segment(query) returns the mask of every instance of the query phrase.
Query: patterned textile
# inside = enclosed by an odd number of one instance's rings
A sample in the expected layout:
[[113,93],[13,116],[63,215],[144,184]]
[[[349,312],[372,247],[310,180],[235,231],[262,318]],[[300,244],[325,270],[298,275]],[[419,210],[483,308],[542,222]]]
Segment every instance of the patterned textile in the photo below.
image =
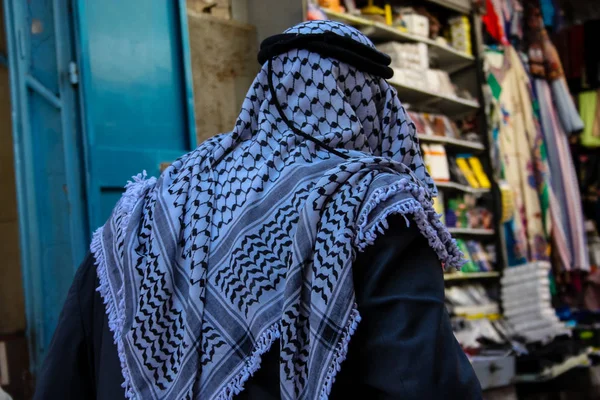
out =
[[568,256],[561,256],[567,253],[557,245],[557,252],[561,260],[562,268],[568,270],[572,268],[586,270],[590,268],[586,243],[582,204],[578,181],[570,150],[567,136],[553,107],[552,94],[549,84],[545,80],[535,79],[534,84],[540,100],[540,114],[544,136],[548,148],[551,182],[553,191],[556,195],[554,202],[557,206],[557,212],[560,223],[556,225],[561,229],[569,249]]
[[542,134],[537,123],[533,109],[529,78],[517,53],[512,46],[506,46],[503,53],[492,51],[486,51],[486,60],[490,67],[488,81],[495,99],[494,104],[493,129],[496,130],[502,163],[502,177],[510,186],[514,195],[515,212],[513,219],[505,224],[508,265],[513,266],[536,260],[547,260],[549,256],[549,234],[551,227],[551,216],[546,207],[551,204],[552,199],[548,182],[549,174]]
[[539,0],[526,0],[526,10],[529,65],[531,73],[536,78],[548,79],[551,83],[556,111],[562,124],[563,129],[568,133],[581,131],[584,127],[583,122],[580,118],[573,100],[569,92],[560,58],[557,49],[550,39],[544,25],[542,14],[540,9]]
[[584,122],[584,129],[581,135],[580,141],[583,146],[590,147],[600,147],[600,101],[598,101],[599,90],[595,90],[593,91],[587,91],[579,93],[579,105],[581,118]]
[[[259,367],[261,357],[279,337],[281,396],[285,399],[326,399],[360,318],[356,305],[351,271],[356,252],[365,249],[387,225],[388,214],[410,215],[445,265],[459,265],[462,255],[433,210],[430,192],[435,188],[424,167],[414,129],[396,94],[384,79],[362,73],[342,62],[302,50],[293,50],[274,58],[263,66],[248,93],[233,131],[212,138],[175,162],[157,179],[138,176],[130,183],[108,222],[95,233],[91,248],[96,259],[101,291],[120,357],[127,398],[144,399],[230,399],[242,390],[244,383]],[[339,23],[318,21],[301,24],[286,32],[302,34],[332,31],[373,47],[372,43],[358,31]],[[294,134],[277,111],[274,93],[286,117],[298,128],[348,156],[346,160]]]

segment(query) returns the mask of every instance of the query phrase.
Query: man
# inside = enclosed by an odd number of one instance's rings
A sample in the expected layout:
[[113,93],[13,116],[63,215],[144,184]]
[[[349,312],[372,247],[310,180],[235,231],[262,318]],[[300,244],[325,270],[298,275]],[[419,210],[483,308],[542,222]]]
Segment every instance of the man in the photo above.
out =
[[391,77],[390,60],[359,32],[340,23],[320,21],[301,24],[264,42],[258,57],[263,66],[249,91],[233,131],[212,138],[170,166],[157,181],[139,176],[130,183],[108,222],[95,233],[90,254],[77,274],[40,378],[36,398],[83,398],[196,399],[315,399],[359,397],[373,399],[481,398],[479,385],[469,363],[454,338],[444,306],[442,265],[459,265],[461,254],[433,210],[431,198],[436,189],[423,164],[413,125],[385,78]]

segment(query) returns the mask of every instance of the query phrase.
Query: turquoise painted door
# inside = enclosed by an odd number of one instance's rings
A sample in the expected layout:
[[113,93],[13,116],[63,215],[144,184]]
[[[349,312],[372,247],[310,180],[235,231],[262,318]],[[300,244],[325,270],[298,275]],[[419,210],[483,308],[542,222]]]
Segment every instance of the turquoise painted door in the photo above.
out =
[[11,92],[12,124],[19,219],[21,262],[26,304],[27,326],[32,367],[38,365],[50,341],[63,303],[77,266],[85,256],[88,239],[87,213],[85,203],[83,164],[80,155],[82,150],[78,127],[77,88],[75,76],[70,73],[75,59],[71,17],[68,11],[68,0],[35,0],[29,1],[3,0],[8,50],[8,60]]
[[76,269],[88,250],[91,231],[105,221],[129,178],[145,169],[149,175],[158,175],[160,163],[172,161],[195,146],[193,103],[185,1],[109,0],[96,1],[76,0],[3,0],[8,47],[8,63],[10,75],[21,255],[32,369],[39,366],[53,334],[62,306]]
[[95,229],[105,221],[119,197],[127,180],[144,170],[150,175],[158,176],[160,163],[170,162],[192,149],[195,145],[192,91],[188,52],[185,1],[110,0],[96,1],[76,0],[76,30],[80,53],[80,68],[86,155],[88,170],[88,202],[91,228]]

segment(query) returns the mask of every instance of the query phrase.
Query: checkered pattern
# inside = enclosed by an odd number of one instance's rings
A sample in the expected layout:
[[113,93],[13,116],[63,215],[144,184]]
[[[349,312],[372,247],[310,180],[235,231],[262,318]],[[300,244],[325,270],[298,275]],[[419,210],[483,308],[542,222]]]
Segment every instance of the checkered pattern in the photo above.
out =
[[[109,221],[95,233],[92,245],[109,320],[118,347],[127,398],[152,399],[228,399],[241,391],[246,380],[259,366],[260,356],[280,337],[281,393],[283,399],[308,399],[327,398],[351,336],[360,319],[355,302],[351,268],[356,253],[372,243],[385,226],[390,213],[410,214],[445,264],[459,263],[460,253],[433,210],[430,198],[435,188],[423,165],[414,129],[394,91],[383,79],[359,72],[344,63],[303,50],[293,50],[272,60],[273,87],[286,117],[300,129],[348,156],[346,160],[295,134],[275,108],[267,77],[268,68],[264,66],[250,89],[233,131],[214,137],[172,164],[158,180],[139,177],[131,182]],[[288,32],[309,33],[332,31],[372,46],[371,42],[356,30],[335,22],[311,22],[292,28]]]

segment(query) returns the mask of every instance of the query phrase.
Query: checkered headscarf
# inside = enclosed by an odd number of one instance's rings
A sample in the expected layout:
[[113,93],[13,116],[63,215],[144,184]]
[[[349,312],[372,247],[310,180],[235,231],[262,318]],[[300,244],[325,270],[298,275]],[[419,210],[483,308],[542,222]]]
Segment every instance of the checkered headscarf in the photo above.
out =
[[[413,126],[394,91],[383,78],[363,73],[342,62],[304,50],[292,50],[273,59],[261,69],[247,95],[233,131],[211,138],[170,166],[159,179],[138,177],[130,183],[108,222],[95,233],[92,247],[111,329],[117,344],[128,398],[151,399],[231,399],[259,367],[261,355],[279,338],[281,396],[285,399],[326,399],[360,318],[355,302],[352,266],[357,251],[363,251],[387,226],[386,218],[393,213],[405,215],[418,226],[445,265],[459,264],[461,254],[432,208],[431,195],[435,188],[423,165]],[[287,31],[300,34],[330,32],[373,46],[363,34],[342,24],[324,21],[304,23]],[[341,157],[295,134],[284,119],[345,156]],[[275,108],[274,91],[285,117]]]

